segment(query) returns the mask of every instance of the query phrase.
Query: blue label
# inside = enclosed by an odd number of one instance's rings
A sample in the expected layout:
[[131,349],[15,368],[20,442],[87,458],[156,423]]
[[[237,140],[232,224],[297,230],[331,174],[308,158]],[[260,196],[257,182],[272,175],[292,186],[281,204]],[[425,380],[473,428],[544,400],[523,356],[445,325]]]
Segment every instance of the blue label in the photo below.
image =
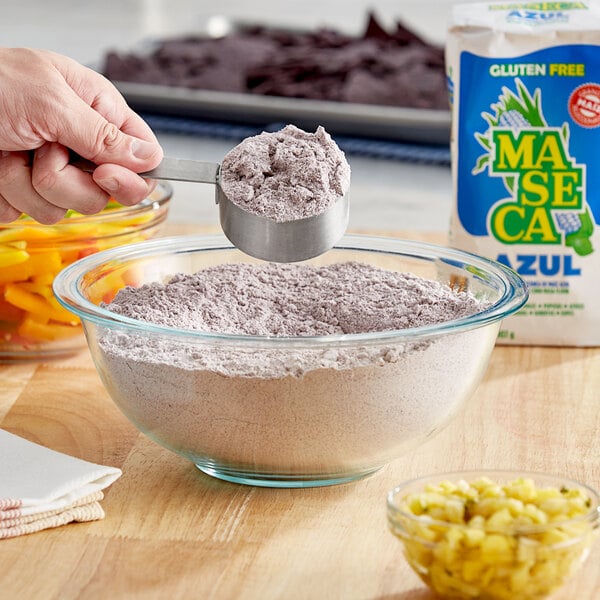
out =
[[458,126],[457,208],[460,221],[467,232],[476,236],[492,236],[503,244],[540,244],[572,246],[579,255],[593,252],[589,239],[600,216],[600,54],[600,46],[574,45],[550,48],[514,58],[484,58],[465,51],[461,54]]

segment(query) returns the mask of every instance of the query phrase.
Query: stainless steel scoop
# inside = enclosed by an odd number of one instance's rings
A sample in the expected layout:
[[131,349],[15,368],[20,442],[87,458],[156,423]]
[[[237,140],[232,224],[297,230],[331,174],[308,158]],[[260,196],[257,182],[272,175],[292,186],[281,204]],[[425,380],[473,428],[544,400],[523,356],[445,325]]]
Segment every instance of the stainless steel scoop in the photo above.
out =
[[[159,166],[148,172],[140,173],[141,177],[162,180],[171,180],[214,184],[216,186],[215,199],[219,206],[220,224],[226,236],[237,248],[250,255],[263,260],[278,262],[295,262],[305,260],[319,255],[330,249],[342,236],[347,228],[349,216],[349,204],[347,195],[341,198],[331,207],[323,213],[311,217],[284,222],[277,222],[244,210],[232,202],[224,193],[219,183],[220,164],[184,159],[165,157]],[[86,171],[92,171],[97,165],[78,158],[72,163]]]

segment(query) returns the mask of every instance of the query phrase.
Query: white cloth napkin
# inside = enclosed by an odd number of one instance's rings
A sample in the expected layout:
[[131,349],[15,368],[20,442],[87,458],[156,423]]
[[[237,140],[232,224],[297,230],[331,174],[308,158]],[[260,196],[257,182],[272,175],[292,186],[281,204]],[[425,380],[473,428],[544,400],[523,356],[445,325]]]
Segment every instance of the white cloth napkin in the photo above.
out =
[[103,496],[103,490],[122,475],[121,469],[91,463],[47,448],[0,429],[0,539],[18,536],[76,521],[80,522],[102,519],[105,513],[99,503]]

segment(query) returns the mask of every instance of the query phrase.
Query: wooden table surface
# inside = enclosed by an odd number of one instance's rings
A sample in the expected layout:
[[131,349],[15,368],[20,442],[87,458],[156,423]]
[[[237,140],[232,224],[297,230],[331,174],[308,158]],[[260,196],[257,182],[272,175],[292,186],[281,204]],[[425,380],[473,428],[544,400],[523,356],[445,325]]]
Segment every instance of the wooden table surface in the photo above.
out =
[[[415,451],[395,461],[368,478],[346,485],[309,489],[265,489],[222,482],[200,473],[192,464],[158,446],[136,430],[109,400],[86,350],[71,358],[53,362],[0,366],[0,427],[45,446],[95,462],[121,467],[123,474],[108,490],[102,504],[106,512],[105,520],[66,526],[0,542],[0,599],[64,599],[127,598],[160,599],[190,598],[426,600],[433,597],[410,570],[402,556],[400,543],[386,530],[385,493],[404,479],[430,473],[467,468],[512,468],[565,474],[600,489],[600,349],[521,347],[496,346],[485,379],[464,411],[442,432]],[[598,542],[581,572],[556,598],[584,600],[600,599],[600,546]],[[410,235],[414,239],[430,236]]]

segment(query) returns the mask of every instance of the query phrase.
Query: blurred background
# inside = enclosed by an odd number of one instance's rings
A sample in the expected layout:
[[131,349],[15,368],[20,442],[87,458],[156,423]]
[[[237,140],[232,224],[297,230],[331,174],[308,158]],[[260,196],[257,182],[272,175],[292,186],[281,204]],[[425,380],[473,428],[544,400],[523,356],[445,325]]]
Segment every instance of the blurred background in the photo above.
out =
[[[147,42],[185,34],[209,32],[218,35],[226,32],[232,23],[244,22],[304,29],[331,28],[352,35],[361,35],[365,28],[368,12],[373,12],[381,24],[393,28],[398,20],[431,43],[443,44],[450,9],[453,3],[449,0],[403,0],[370,2],[333,0],[309,0],[295,1],[257,0],[244,2],[229,0],[212,3],[189,0],[104,0],[100,2],[82,2],[75,0],[3,0],[0,23],[0,39],[3,46],[24,46],[54,50],[98,69],[108,51],[124,52],[142,47]],[[442,144],[434,158],[428,158],[428,148],[419,143],[413,149],[411,140],[403,140],[401,158],[396,153],[383,151],[370,155],[359,148],[347,153],[352,170],[350,228],[354,230],[374,229],[381,230],[447,231],[452,198],[447,148]],[[154,128],[168,155],[184,158],[192,158],[218,162],[239,140],[212,134],[178,133]],[[176,183],[170,221],[218,225],[218,214],[212,201],[214,192],[207,185]]]

